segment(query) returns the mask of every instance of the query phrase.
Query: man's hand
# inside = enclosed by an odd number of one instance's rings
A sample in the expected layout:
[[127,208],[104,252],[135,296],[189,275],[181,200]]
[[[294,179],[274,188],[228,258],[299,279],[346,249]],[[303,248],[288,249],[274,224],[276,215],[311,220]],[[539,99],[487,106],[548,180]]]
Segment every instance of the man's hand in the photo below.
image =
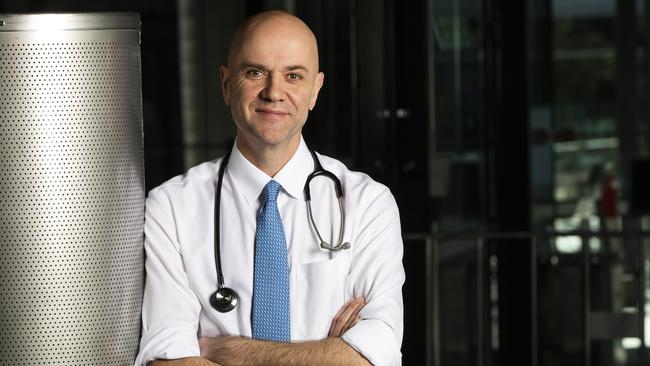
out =
[[356,325],[360,320],[359,313],[366,303],[363,297],[353,298],[345,303],[333,318],[328,337],[339,337],[349,329]]

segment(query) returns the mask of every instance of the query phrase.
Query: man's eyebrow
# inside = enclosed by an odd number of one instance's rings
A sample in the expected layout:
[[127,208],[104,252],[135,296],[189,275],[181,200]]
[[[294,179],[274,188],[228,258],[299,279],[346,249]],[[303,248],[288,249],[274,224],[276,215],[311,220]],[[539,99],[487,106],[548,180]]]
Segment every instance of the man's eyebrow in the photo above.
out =
[[286,71],[291,71],[302,70],[306,72],[309,72],[309,70],[306,66],[300,65],[290,65],[285,68]]
[[[265,71],[268,71],[268,68],[264,65],[252,62],[244,62],[240,65],[240,69],[253,68]],[[285,67],[284,70],[287,71],[291,71],[302,70],[306,72],[309,72],[309,70],[306,66],[298,64],[294,65],[290,65]]]
[[240,69],[250,68],[254,68],[262,70],[267,70],[265,66],[260,64],[248,62],[244,62],[240,65]]

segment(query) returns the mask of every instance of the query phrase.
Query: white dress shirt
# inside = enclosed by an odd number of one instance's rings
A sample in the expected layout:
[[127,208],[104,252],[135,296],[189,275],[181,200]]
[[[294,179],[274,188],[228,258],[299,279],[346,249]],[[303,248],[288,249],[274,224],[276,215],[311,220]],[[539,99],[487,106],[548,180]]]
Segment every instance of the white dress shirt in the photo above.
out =
[[[220,159],[203,163],[151,190],[147,198],[145,226],[146,278],[142,313],[143,327],[139,354],[135,365],[143,365],[154,359],[173,359],[200,355],[198,338],[231,335],[251,336],[251,304],[253,284],[254,249],[257,215],[261,206],[259,197],[264,186],[271,178],[283,185],[277,201],[283,222],[289,254],[291,309],[291,337],[293,341],[326,339],[334,315],[349,298],[364,296],[367,303],[360,313],[361,321],[342,335],[342,339],[375,365],[401,365],[401,346],[403,330],[403,308],[401,290],[405,277],[402,262],[403,250],[398,209],[390,191],[363,173],[350,171],[339,161],[319,154],[322,165],[340,179],[344,192],[345,227],[343,239],[351,244],[351,249],[334,252],[320,248],[316,234],[308,219],[303,190],[306,178],[314,169],[313,160],[305,143],[302,139],[298,150],[282,169],[272,178],[253,165],[234,147],[224,176],[221,198],[221,259],[225,285],[238,293],[240,300],[236,308],[226,313],[219,313],[211,307],[209,299],[218,286],[214,256],[214,197]],[[325,177],[316,177],[311,184],[312,208],[316,224],[325,241],[337,243],[340,227],[340,215],[333,182]]]

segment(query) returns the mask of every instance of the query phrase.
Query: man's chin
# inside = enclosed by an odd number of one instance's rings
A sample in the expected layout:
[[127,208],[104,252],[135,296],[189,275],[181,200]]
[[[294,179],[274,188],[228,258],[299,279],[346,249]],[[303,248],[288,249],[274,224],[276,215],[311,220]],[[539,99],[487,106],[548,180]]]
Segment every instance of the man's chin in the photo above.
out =
[[272,149],[290,149],[298,144],[300,140],[300,135],[293,135],[289,136],[285,133],[286,134],[262,134],[258,135],[258,146],[261,146]]

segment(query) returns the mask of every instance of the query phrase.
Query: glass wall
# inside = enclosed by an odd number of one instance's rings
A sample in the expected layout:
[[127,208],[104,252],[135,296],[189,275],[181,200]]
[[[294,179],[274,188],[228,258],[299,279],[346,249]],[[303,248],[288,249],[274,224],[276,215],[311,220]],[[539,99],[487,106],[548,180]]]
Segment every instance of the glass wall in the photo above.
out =
[[431,39],[432,85],[429,92],[433,97],[431,103],[431,128],[433,132],[430,147],[434,160],[429,176],[432,181],[447,180],[440,183],[441,191],[436,192],[440,198],[440,220],[436,223],[441,230],[463,230],[480,228],[483,224],[485,194],[483,185],[484,177],[484,136],[483,99],[481,94],[484,81],[482,76],[483,68],[481,2],[474,0],[454,0],[452,1],[431,1]]
[[[644,188],[648,182],[650,123],[648,119],[650,35],[648,1],[586,0],[528,0],[521,9],[496,0],[431,0],[431,61],[433,65],[431,129],[436,132],[431,153],[434,161],[444,161],[449,167],[449,190],[439,197],[440,217],[434,219],[438,244],[439,314],[438,364],[502,364],[507,347],[507,332],[512,330],[503,318],[510,293],[501,288],[518,284],[523,307],[529,306],[532,319],[519,326],[521,336],[530,338],[530,351],[522,350],[520,355],[539,365],[637,365],[646,363],[648,292],[648,196]],[[529,217],[529,225],[507,230],[509,217],[498,213],[500,203],[499,186],[522,174],[528,175],[529,206],[514,214]],[[527,129],[524,134],[504,132],[501,108],[517,108],[507,90],[511,78],[524,78],[521,94],[525,92]],[[505,138],[526,140],[528,165],[515,164],[505,177],[492,173],[502,162],[498,144]],[[519,55],[506,31],[511,18],[525,19],[525,42]],[[513,259],[531,265],[515,273],[502,266]],[[525,73],[499,65],[520,56]],[[529,247],[531,258],[524,249],[513,258],[507,253]],[[455,240],[448,231],[460,233]],[[514,279],[523,275],[532,281]]]

